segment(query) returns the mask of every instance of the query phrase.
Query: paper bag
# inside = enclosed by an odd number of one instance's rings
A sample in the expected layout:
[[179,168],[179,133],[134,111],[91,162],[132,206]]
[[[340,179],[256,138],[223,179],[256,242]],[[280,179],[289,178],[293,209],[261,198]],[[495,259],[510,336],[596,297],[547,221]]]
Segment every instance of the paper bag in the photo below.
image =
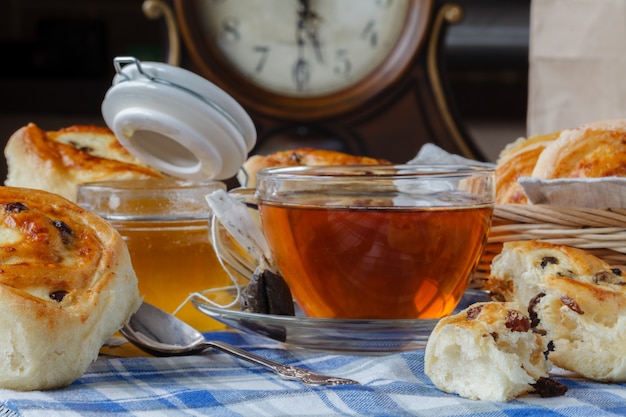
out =
[[531,136],[579,126],[586,123],[604,119],[626,117],[626,0],[532,0],[531,7],[529,66],[529,86],[527,124],[527,134]]

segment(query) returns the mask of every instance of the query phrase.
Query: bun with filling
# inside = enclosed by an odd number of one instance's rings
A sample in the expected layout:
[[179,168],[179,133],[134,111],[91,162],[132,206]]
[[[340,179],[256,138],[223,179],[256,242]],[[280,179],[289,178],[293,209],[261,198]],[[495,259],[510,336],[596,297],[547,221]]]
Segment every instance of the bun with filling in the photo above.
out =
[[520,303],[485,302],[472,305],[460,313],[441,319],[434,329],[428,340],[425,352],[425,373],[439,389],[471,399],[495,401],[509,401],[523,394],[539,391],[542,396],[553,396],[562,394],[564,390],[560,384],[550,379],[548,374],[552,364],[546,359],[549,348],[549,341],[541,334],[534,331],[532,323],[524,305]]
[[517,180],[521,177],[531,177],[547,179],[568,178],[595,178],[616,176],[621,177],[626,176],[626,120],[617,119],[593,122],[574,129],[568,129],[544,135],[535,136],[527,139],[521,138],[505,147],[501,153],[496,165],[496,204],[524,204],[529,202]]
[[140,162],[125,149],[109,129],[95,126],[74,126],[55,131],[44,131],[34,124],[30,123],[16,131],[9,139],[4,151],[7,163],[8,173],[5,185],[10,186],[38,189],[58,194],[72,201],[76,201],[76,188],[78,184],[93,181],[162,178],[164,175]]
[[58,195],[38,190],[2,186],[0,191],[0,326],[2,333],[0,340],[0,388],[18,390],[42,390],[66,386],[82,375],[91,362],[95,360],[103,343],[121,327],[138,308],[141,302],[138,292],[137,279],[132,267],[127,247],[118,233],[106,221]]
[[533,319],[554,343],[554,351],[549,355],[555,365],[594,380],[613,382],[626,382],[626,281],[626,273],[618,268],[614,268],[602,260],[583,250],[543,242],[529,241],[505,242],[502,252],[492,262],[491,275],[485,287],[498,293],[507,301],[519,302],[529,306]]
[[535,167],[536,161],[547,145],[554,141],[558,137],[559,132],[549,134],[531,137],[532,138],[521,138],[505,147],[505,149],[501,152],[496,165],[496,204],[524,204],[528,202],[527,198],[518,182],[519,177],[530,176]]
[[562,178],[626,176],[626,120],[603,120],[572,129],[564,130],[554,142],[548,145],[539,157],[532,173],[533,177],[549,179]]
[[281,151],[268,155],[253,155],[244,163],[237,177],[241,185],[248,188],[252,188],[256,187],[256,174],[260,169],[275,167],[308,165],[312,166],[325,165],[374,165],[389,164],[387,160],[361,156],[357,156],[337,151],[309,148],[300,148],[298,149]]

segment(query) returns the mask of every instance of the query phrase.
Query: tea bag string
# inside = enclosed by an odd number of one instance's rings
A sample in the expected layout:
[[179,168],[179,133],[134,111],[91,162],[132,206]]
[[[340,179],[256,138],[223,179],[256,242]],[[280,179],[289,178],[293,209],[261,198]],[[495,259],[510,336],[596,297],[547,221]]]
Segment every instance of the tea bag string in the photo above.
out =
[[[177,307],[173,314],[177,313],[187,303],[195,297],[199,298],[211,305],[221,308],[229,308],[237,305],[241,298],[241,279],[248,280],[257,268],[274,270],[269,248],[262,231],[250,214],[247,206],[223,190],[217,190],[205,197],[212,210],[211,223],[209,236],[217,258],[222,268],[227,274],[233,285],[225,287],[210,289],[192,293]],[[235,288],[235,296],[233,300],[226,304],[219,303],[207,297],[208,294],[231,290]],[[221,226],[233,240],[253,259],[247,259],[238,252],[237,248],[233,247],[233,243],[225,243],[221,236]]]
[[[206,289],[202,291],[190,293],[172,313],[174,316],[189,302],[195,298],[199,298],[205,302],[213,306],[226,309],[237,305],[241,298],[241,287],[238,280],[224,260],[226,256],[223,251],[224,249],[219,236],[219,221],[217,216],[212,216],[209,236],[217,258],[223,270],[225,271],[233,285],[215,288]],[[225,304],[219,303],[207,297],[208,294],[229,291],[233,289],[236,291],[235,296],[231,302]]]

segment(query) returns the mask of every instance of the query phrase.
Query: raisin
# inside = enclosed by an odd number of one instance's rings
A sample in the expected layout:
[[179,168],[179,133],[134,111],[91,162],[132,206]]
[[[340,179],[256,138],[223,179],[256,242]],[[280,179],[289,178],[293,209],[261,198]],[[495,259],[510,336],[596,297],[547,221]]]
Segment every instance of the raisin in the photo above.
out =
[[73,236],[73,233],[71,228],[65,223],[59,220],[54,220],[53,222],[52,220],[52,225],[60,231],[61,237],[62,242],[66,245],[70,243]]
[[565,295],[561,297],[561,299],[562,303],[568,307],[573,311],[579,314],[584,314],[584,312],[580,307],[575,300],[566,295]]
[[547,360],[548,360],[549,353],[554,351],[555,349],[554,343],[552,340],[548,342],[547,346],[547,350],[544,352],[543,353],[546,361]]
[[80,145],[79,143],[72,141],[71,141],[68,143],[78,150],[83,152],[90,153],[94,151],[94,148],[91,147],[86,145]]
[[467,310],[466,315],[467,313],[466,319],[469,320],[473,320],[477,318],[480,314],[482,310],[482,306],[474,306],[476,307],[471,307]]
[[544,268],[549,264],[558,264],[559,262],[557,258],[556,257],[548,256],[546,257],[544,257],[541,262],[541,267]]
[[64,290],[60,290],[52,292],[49,295],[50,299],[55,300],[53,301],[61,302],[65,296],[68,292]]
[[293,161],[297,164],[301,163],[302,158],[301,154],[297,152],[293,152],[290,156],[289,159]]
[[574,279],[574,275],[573,271],[569,270],[567,270],[566,273],[560,271],[556,273],[556,276],[561,277],[569,278]]
[[545,293],[539,293],[534,297],[530,300],[528,308],[529,317],[531,322],[531,327],[536,327],[539,325],[540,321],[537,314],[534,310],[534,308],[545,295]]
[[530,330],[531,326],[531,322],[529,318],[518,311],[514,310],[508,310],[505,322],[505,326],[513,332],[526,332]]
[[622,275],[622,270],[619,268],[614,268],[610,270],[612,271],[610,272],[612,272],[616,275],[621,277]]
[[7,204],[3,205],[4,210],[11,213],[19,213],[22,211],[30,210],[27,206],[20,202],[12,202]]
[[540,377],[535,384],[530,384],[535,388],[535,392],[544,398],[549,397],[563,396],[567,392],[568,388],[567,386],[551,378]]
[[499,339],[499,334],[496,332],[491,332],[490,334],[496,343]]
[[[595,274],[593,278],[594,283],[598,284],[603,283],[618,285],[626,285],[626,283],[622,280],[620,275],[615,273],[613,269],[609,271],[602,271]],[[622,272],[618,269],[616,270],[621,272]]]

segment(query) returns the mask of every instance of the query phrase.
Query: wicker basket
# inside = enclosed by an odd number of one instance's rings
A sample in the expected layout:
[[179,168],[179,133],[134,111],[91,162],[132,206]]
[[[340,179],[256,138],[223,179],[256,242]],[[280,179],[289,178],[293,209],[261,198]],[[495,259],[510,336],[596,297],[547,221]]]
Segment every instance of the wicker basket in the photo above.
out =
[[501,250],[503,243],[518,240],[540,240],[584,249],[614,266],[626,266],[626,209],[595,209],[541,205],[519,204],[496,205],[492,226],[484,252],[472,281],[472,287],[481,287],[484,280],[488,277],[492,260]]

